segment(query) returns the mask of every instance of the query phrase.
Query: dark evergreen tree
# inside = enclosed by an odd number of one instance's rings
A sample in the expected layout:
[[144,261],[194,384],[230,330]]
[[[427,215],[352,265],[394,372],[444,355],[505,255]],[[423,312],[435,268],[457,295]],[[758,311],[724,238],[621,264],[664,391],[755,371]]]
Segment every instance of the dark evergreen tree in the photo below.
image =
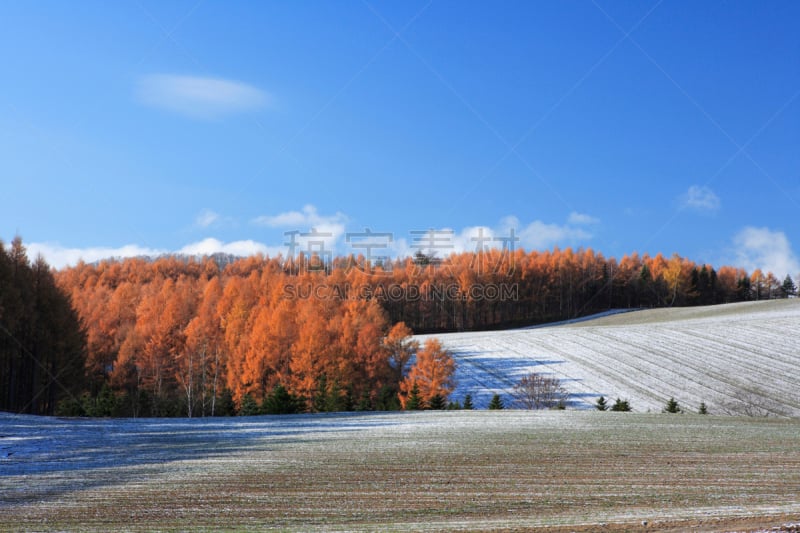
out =
[[233,416],[237,413],[233,399],[232,391],[228,388],[223,389],[219,398],[217,399],[215,407],[214,416]]
[[118,400],[111,388],[108,384],[104,384],[96,398],[85,397],[84,410],[87,416],[96,417],[105,417],[116,416],[118,413]]
[[466,410],[472,410],[475,408],[474,407],[471,394],[466,394],[463,404],[462,408]]
[[663,410],[664,413],[682,413],[681,409],[678,403],[675,399],[671,397],[667,402]]
[[328,386],[327,377],[325,374],[321,374],[317,380],[317,387],[312,400],[312,410],[315,412],[325,412],[330,410],[331,403],[328,397]]
[[352,399],[350,390],[343,391],[341,386],[338,380],[334,380],[325,399],[325,406],[324,411],[329,412],[333,412],[348,411],[352,410]]
[[608,295],[607,305],[605,307],[609,309],[613,308],[612,293],[612,281],[609,274],[609,268],[608,263],[604,262],[602,265],[602,269],[601,286],[602,290],[606,291]]
[[710,288],[710,304],[717,304],[725,302],[725,292],[723,288],[719,282],[716,270],[712,267],[709,272]]
[[703,402],[702,401],[699,407],[698,414],[703,415],[707,415],[708,413],[707,407],[705,403]]
[[76,398],[70,397],[61,401],[57,407],[55,414],[60,417],[81,417],[88,416],[84,408],[84,402]]
[[632,411],[628,400],[622,400],[618,397],[610,410],[617,412],[627,412]]
[[652,276],[649,267],[644,263],[641,268],[638,282],[637,293],[639,306],[643,306],[648,307],[653,304],[651,296],[652,288]]
[[414,255],[414,263],[423,266],[427,266],[435,261],[433,254],[427,255],[419,249]]
[[358,408],[361,398],[359,398],[359,402],[356,402],[354,389],[352,383],[345,388],[345,393],[343,396],[341,404],[342,409],[339,410],[344,411],[348,412],[358,410]]
[[447,406],[445,398],[441,394],[436,394],[431,397],[428,403],[428,408],[432,410],[442,410]]
[[699,269],[696,267],[692,269],[690,276],[690,286],[688,294],[688,305],[699,305],[700,301],[700,296],[701,294],[699,289],[700,283]]
[[380,411],[396,411],[401,409],[401,404],[398,395],[397,387],[389,385],[384,385],[379,389],[375,405],[375,410]]
[[264,398],[262,405],[261,411],[266,414],[293,414],[301,412],[302,401],[289,393],[283,385],[279,384],[274,387],[272,392]]
[[461,410],[462,408],[461,404],[457,401],[450,401],[447,407],[448,410]]
[[746,275],[737,281],[737,299],[740,301],[747,301],[751,299],[752,293],[751,287],[751,283],[750,279]]
[[488,409],[493,410],[500,410],[505,408],[504,404],[499,394],[495,393],[492,398],[489,404]]
[[708,268],[703,264],[698,274],[697,281],[698,303],[701,305],[708,305],[713,303],[713,294],[714,290],[711,284],[711,279]]
[[608,408],[607,402],[604,396],[600,396],[597,401],[595,405],[596,409],[600,410],[601,411],[606,411]]
[[407,400],[405,408],[407,410],[419,410],[425,408],[424,403],[420,395],[419,387],[415,382],[411,390],[411,392]]
[[781,293],[783,298],[787,298],[796,294],[797,288],[791,276],[787,274],[781,286]]
[[356,407],[356,411],[371,411],[373,407],[372,406],[372,400],[369,391],[365,389],[362,394]]
[[38,414],[54,414],[59,403],[64,400],[68,403],[79,402],[85,382],[86,336],[69,298],[57,285],[49,266],[40,257],[31,265],[21,239],[16,237],[7,251],[0,241],[0,410]]
[[242,398],[241,405],[238,412],[238,416],[251,416],[259,414],[259,407],[252,395],[248,393]]

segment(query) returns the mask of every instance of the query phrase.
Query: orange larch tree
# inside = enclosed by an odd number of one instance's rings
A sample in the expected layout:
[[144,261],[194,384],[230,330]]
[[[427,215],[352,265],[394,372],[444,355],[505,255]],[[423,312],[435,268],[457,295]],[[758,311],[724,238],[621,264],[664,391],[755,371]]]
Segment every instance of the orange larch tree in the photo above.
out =
[[185,329],[185,346],[182,363],[179,367],[178,376],[183,386],[186,397],[188,417],[196,410],[202,415],[209,414],[214,417],[216,408],[216,400],[219,395],[218,385],[224,380],[223,371],[225,366],[223,333],[217,308],[222,295],[222,290],[219,278],[213,277],[203,287],[202,294],[195,316],[191,319]]
[[437,339],[429,338],[425,343],[422,349],[417,352],[416,361],[405,378],[400,385],[400,398],[402,406],[405,407],[412,390],[415,386],[418,388],[420,397],[427,405],[434,396],[439,396],[446,399],[455,387],[455,362],[451,354],[445,349]]

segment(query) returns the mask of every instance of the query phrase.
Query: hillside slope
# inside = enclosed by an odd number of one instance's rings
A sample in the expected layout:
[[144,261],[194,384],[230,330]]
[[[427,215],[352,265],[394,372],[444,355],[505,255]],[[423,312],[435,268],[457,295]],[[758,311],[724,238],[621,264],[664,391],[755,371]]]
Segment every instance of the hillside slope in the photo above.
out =
[[800,416],[800,333],[800,299],[752,302],[706,307],[649,310],[605,316],[592,320],[544,328],[436,335],[456,357],[458,386],[452,398],[460,400],[469,392],[478,408],[485,408],[494,392],[500,393],[508,403],[512,400],[513,386],[522,375],[532,371],[550,373],[560,378],[570,394],[570,406],[577,408],[591,408],[598,396],[627,398],[635,411],[660,411],[667,399],[674,396],[686,410],[695,410],[704,401],[712,413],[791,416]]

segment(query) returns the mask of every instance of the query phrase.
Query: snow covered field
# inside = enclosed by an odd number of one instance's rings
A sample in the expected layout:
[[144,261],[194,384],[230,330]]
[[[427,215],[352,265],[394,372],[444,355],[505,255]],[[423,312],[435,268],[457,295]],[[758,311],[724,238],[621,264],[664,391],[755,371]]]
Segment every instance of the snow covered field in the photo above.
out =
[[485,408],[496,391],[509,403],[513,398],[513,385],[527,372],[542,372],[558,376],[570,394],[570,405],[575,408],[590,408],[599,396],[628,399],[634,411],[660,411],[668,398],[675,397],[685,409],[696,411],[701,402],[705,402],[712,413],[800,416],[800,314],[800,298],[707,307],[635,311],[557,326],[501,331],[442,334],[436,335],[454,354],[458,365],[457,376],[458,385],[453,398],[460,400],[470,392],[477,408]]
[[179,531],[212,530],[353,531],[548,531],[640,531],[646,519],[649,531],[748,531],[800,521],[800,424],[798,420],[579,411],[482,411],[310,415],[211,419],[76,420],[0,415],[0,531]]

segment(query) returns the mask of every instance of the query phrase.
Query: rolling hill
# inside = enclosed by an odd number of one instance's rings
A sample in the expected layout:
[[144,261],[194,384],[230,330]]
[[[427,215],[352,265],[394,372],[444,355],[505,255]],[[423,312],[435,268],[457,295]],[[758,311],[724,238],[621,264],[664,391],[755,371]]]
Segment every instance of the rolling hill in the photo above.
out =
[[477,408],[486,408],[493,393],[499,393],[508,405],[513,399],[513,385],[527,372],[541,372],[557,376],[569,393],[569,404],[571,408],[591,409],[598,396],[628,399],[634,411],[660,411],[668,398],[675,397],[685,410],[695,411],[703,401],[712,413],[800,417],[800,339],[800,299],[789,299],[700,307],[646,310],[605,315],[593,319],[547,327],[500,331],[456,333],[436,335],[453,354],[457,362],[457,388],[452,397],[460,401],[469,392]]

